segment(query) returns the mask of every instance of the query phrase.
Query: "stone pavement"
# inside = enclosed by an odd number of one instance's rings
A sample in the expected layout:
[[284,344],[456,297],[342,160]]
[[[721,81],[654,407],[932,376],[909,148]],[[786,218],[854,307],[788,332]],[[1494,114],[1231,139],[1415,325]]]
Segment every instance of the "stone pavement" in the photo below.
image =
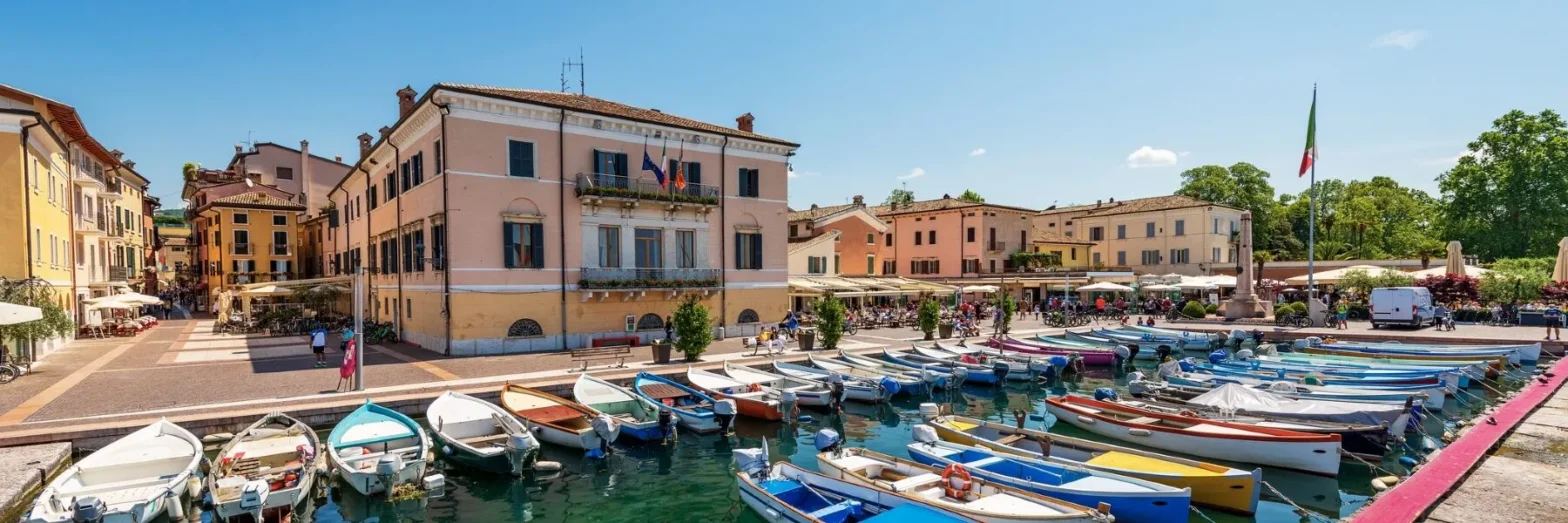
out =
[[70,443],[51,443],[18,447],[0,448],[0,521],[17,521],[30,507],[30,501],[43,486],[46,480],[54,476],[69,463],[71,448]]
[[1485,459],[1428,517],[1427,521],[1438,523],[1539,522],[1568,520],[1568,466],[1568,389],[1562,389],[1536,411],[1524,420],[1493,454]]

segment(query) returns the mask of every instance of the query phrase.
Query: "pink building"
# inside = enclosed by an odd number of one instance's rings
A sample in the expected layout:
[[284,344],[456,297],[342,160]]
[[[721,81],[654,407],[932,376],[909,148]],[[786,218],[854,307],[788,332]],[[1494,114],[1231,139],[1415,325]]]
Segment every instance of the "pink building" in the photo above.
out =
[[[361,156],[345,179],[328,193],[337,210],[323,243],[332,273],[346,273],[359,265],[371,272],[367,314],[396,324],[406,340],[453,356],[553,350],[664,337],[664,320],[687,294],[701,298],[724,335],[747,335],[783,315],[787,306],[787,160],[799,145],[753,132],[753,116],[741,115],[733,129],[578,94],[439,83],[420,96],[409,87],[398,91],[398,121],[376,137],[361,135]],[[655,162],[673,175],[680,154],[685,186],[661,185],[643,165],[644,143]],[[659,163],[660,147],[667,142],[671,158]]]
[[1029,250],[1033,234],[1031,218],[1036,214],[1035,210],[994,204],[974,203],[945,196],[940,199],[912,202],[908,204],[877,206],[872,211],[892,228],[884,238],[883,259],[894,271],[885,273],[918,278],[959,278],[1001,273],[1011,267],[1009,256],[1016,251]]

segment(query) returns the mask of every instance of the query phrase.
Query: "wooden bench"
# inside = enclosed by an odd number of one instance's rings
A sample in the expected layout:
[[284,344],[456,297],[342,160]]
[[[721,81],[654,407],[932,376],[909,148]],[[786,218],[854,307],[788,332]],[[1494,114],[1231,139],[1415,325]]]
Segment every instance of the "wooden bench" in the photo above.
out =
[[631,354],[631,344],[622,344],[620,345],[604,346],[574,349],[570,349],[570,356],[573,363],[582,363],[579,372],[585,372],[589,361],[617,359],[617,368],[625,368],[625,358]]

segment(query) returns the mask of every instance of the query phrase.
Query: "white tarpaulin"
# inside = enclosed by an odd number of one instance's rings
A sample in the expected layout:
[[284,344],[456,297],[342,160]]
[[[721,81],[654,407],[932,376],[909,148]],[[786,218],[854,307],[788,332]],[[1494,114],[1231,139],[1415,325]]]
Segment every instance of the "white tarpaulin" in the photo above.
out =
[[4,302],[0,302],[0,325],[10,325],[39,320],[42,318],[42,312],[40,308]]
[[1392,427],[1404,412],[1404,406],[1396,405],[1326,401],[1290,398],[1236,384],[1229,383],[1187,401],[1192,404],[1241,413],[1340,423],[1375,425],[1387,423]]

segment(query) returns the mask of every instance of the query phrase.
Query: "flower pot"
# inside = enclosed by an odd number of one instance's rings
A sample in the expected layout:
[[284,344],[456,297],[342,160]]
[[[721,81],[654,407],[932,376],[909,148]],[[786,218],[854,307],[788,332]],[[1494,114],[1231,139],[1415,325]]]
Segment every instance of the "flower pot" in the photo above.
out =
[[658,340],[653,343],[652,350],[655,364],[665,364],[670,363],[673,347],[668,341]]
[[924,338],[922,338],[926,341],[930,341],[934,339],[933,335],[933,331],[925,331],[924,334]]
[[802,351],[809,351],[813,350],[815,345],[816,331],[812,329],[802,329],[798,336],[799,346]]
[[951,337],[954,329],[954,326],[950,324],[943,324],[939,326],[939,334],[941,339],[947,339]]

